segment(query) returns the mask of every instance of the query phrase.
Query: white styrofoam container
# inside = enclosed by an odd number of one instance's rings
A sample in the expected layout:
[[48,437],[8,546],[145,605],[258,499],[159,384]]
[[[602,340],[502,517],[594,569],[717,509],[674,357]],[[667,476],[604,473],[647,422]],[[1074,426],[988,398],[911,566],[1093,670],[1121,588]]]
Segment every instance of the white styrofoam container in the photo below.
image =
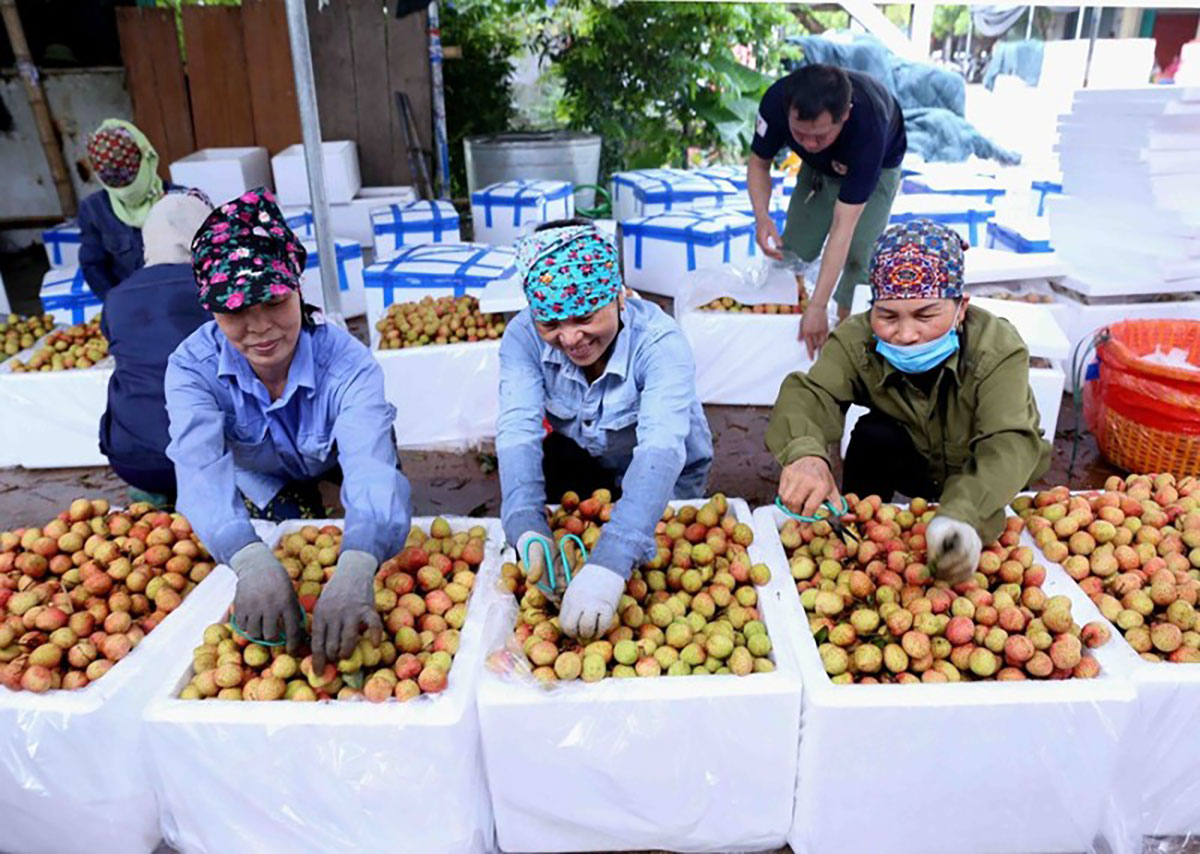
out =
[[621,225],[623,270],[626,284],[631,288],[668,296],[679,296],[688,274],[702,268],[722,266],[745,267],[758,252],[753,218],[739,211],[721,208],[704,210],[677,210],[623,221]]
[[[798,335],[802,314],[777,315],[690,310],[680,314],[679,324],[691,346],[696,366],[696,389],[701,403],[759,406],[773,406],[783,381],[791,372],[809,370],[813,363]],[[731,342],[737,342],[736,347],[730,348]]]
[[995,210],[980,196],[927,192],[898,195],[893,204],[889,220],[890,224],[902,223],[920,219],[926,219],[949,226],[963,236],[972,247],[984,245],[986,222],[995,215]]
[[[737,165],[717,164],[694,170],[696,174],[709,178],[727,180],[734,185],[746,202],[749,203],[747,165]],[[772,197],[777,199],[782,197],[785,173],[772,169],[771,174]]]
[[1061,180],[1032,180],[1030,186],[1032,193],[1032,199],[1037,203],[1031,207],[1030,212],[1037,217],[1045,217],[1048,197],[1064,194]]
[[44,276],[39,296],[42,302],[43,312],[54,314],[57,323],[78,324],[85,323],[101,313],[103,301],[94,294],[86,282],[81,267],[73,268],[52,268]]
[[1032,391],[1038,408],[1042,430],[1046,439],[1052,443],[1055,439],[1060,412],[1066,390],[1066,373],[1058,363],[1049,367],[1031,367],[1029,371],[1029,384]]
[[[331,205],[346,204],[353,200],[362,186],[356,142],[349,140],[322,142],[324,175],[327,198]],[[295,144],[276,154],[271,160],[277,197],[281,206],[311,205],[303,144]]]
[[[785,571],[759,590],[762,615],[773,643],[777,671],[768,674],[604,680],[600,683],[557,685],[548,690],[521,678],[484,671],[478,699],[485,761],[500,846],[505,851],[540,852],[664,849],[687,852],[757,851],[779,847],[791,819],[801,692],[794,654],[782,626],[789,576]],[[503,649],[515,626],[517,603],[510,595],[488,621],[489,649]],[[576,798],[557,797],[554,788],[534,782],[559,780],[569,772],[572,790],[587,794]],[[729,500],[740,521],[753,521],[744,500]],[[757,542],[749,548],[754,562],[760,562]],[[695,502],[673,501],[675,507]]]
[[[108,460],[99,449],[98,426],[107,406],[108,386],[113,370],[109,359],[90,369],[21,373],[11,373],[9,360],[0,364],[0,410],[6,414],[0,421],[0,464],[22,466],[29,469],[108,466]],[[18,357],[24,359],[33,353],[32,347]]]
[[356,240],[364,249],[374,246],[374,234],[371,214],[373,210],[391,205],[403,205],[415,201],[415,194],[411,187],[398,186],[394,187],[363,187],[356,197],[346,204],[334,204],[330,205],[331,226],[336,236]]
[[964,278],[967,286],[1019,281],[1060,278],[1066,274],[1066,269],[1055,253],[1035,253],[1023,255],[1016,253],[982,247],[972,247],[964,256]]
[[[363,250],[357,242],[340,238],[335,240],[335,251],[341,314],[346,317],[362,316],[366,310],[365,290],[363,285],[364,269]],[[305,301],[325,311],[325,304],[318,246],[315,240],[303,240],[303,245],[307,251],[306,265],[301,278],[302,291]]]
[[705,177],[697,172],[677,169],[644,169],[615,173],[611,179],[613,216],[619,222],[670,211],[718,207],[741,196],[741,191],[728,179]]
[[987,246],[1021,254],[1049,253],[1054,251],[1051,244],[1049,227],[1045,218],[998,215],[987,223]]
[[512,245],[521,236],[531,232],[541,223],[573,217],[574,213],[574,188],[570,182],[546,180],[512,180],[491,185],[471,193],[471,209],[474,241],[502,246]]
[[1090,304],[1082,302],[1080,289],[1085,284],[1079,280],[1067,277],[1057,291],[1062,308],[1058,316],[1072,351],[1085,339],[1091,339],[1096,332],[1104,327],[1126,320],[1161,319],[1177,319],[1200,320],[1200,299],[1191,298],[1166,301],[1157,300],[1149,301],[1135,297],[1114,301],[1104,300]]
[[461,243],[460,220],[457,211],[450,202],[438,200],[419,200],[403,204],[394,204],[373,208],[370,213],[373,232],[374,262],[386,261],[395,256],[404,246],[425,243]]
[[170,164],[171,181],[179,186],[200,189],[216,207],[233,200],[250,190],[262,187],[272,188],[272,178],[267,148],[256,147],[225,147],[200,149]]
[[[1099,678],[1084,680],[902,685],[835,685],[828,680],[793,583],[786,586],[792,616],[787,626],[798,654],[805,688],[794,819],[788,841],[797,854],[833,851],[868,851],[878,854],[936,854],[969,851],[979,854],[1092,850],[1093,839],[1106,829],[1106,814],[1116,777],[1120,741],[1134,711],[1134,689],[1128,678],[1128,657],[1112,644],[1092,651],[1103,668]],[[787,559],[777,533],[786,518],[773,506],[756,510],[756,540],[767,548],[772,574],[790,578]],[[1047,569],[1046,593],[1068,595],[1080,625],[1098,616],[1094,606],[1064,574]],[[936,792],[936,805],[920,806],[918,792]]]
[[218,566],[130,655],[112,668],[103,678],[78,691],[56,691],[38,694],[0,689],[0,812],[4,817],[2,836],[4,850],[26,854],[149,854],[157,848],[160,836],[158,803],[141,746],[141,714],[174,659],[189,654],[196,635],[205,626],[206,612],[235,582],[229,569]]
[[288,226],[298,238],[303,239],[315,238],[315,222],[311,206],[289,206],[280,208]]
[[67,269],[77,267],[79,263],[78,259],[81,242],[81,228],[72,220],[52,227],[42,232],[42,241],[50,267],[54,269]]
[[908,195],[930,193],[978,197],[988,204],[992,204],[1000,197],[1006,194],[1006,189],[992,177],[975,173],[974,167],[962,163],[963,168],[954,168],[960,164],[929,164],[922,169],[921,173],[904,178],[902,185],[902,192]]
[[0,277],[0,315],[6,315],[11,313],[11,309],[5,283],[1,274]]
[[[483,632],[486,615],[496,599],[503,533],[497,520],[447,517],[456,531],[478,524],[488,528],[489,536],[446,691],[400,704],[359,702],[275,703],[176,700],[191,676],[191,651],[206,624],[224,620],[235,591],[231,583],[218,601],[208,603],[202,620],[156,684],[144,718],[145,739],[162,809],[163,837],[176,850],[192,853],[237,851],[356,852],[396,849],[433,854],[492,851],[493,824],[481,759],[474,697],[485,650]],[[342,524],[342,520],[285,522],[276,529],[275,540],[308,524]],[[413,520],[427,529],[432,519]]]

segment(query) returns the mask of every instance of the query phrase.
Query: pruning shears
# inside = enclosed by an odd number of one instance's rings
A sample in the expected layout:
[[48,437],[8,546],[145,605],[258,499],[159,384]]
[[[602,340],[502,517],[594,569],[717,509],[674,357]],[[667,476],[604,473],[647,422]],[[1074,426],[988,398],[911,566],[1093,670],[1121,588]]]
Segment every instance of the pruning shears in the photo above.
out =
[[848,503],[844,497],[840,497],[841,507],[828,500],[822,503],[819,509],[827,512],[828,516],[815,515],[810,516],[794,513],[784,505],[781,498],[777,496],[775,503],[776,507],[788,517],[794,520],[807,523],[813,523],[824,520],[829,523],[834,533],[838,535],[844,542],[861,542],[861,538],[855,528],[842,522],[842,518],[851,512]]
[[537,545],[542,548],[546,559],[546,569],[544,579],[534,585],[554,601],[560,597],[556,576],[555,563],[561,563],[563,579],[562,589],[566,589],[572,580],[571,563],[565,545],[569,542],[578,548],[583,564],[587,562],[588,554],[585,546],[580,537],[573,534],[566,534],[557,544],[557,555],[550,539],[540,535],[530,537],[525,543],[521,558],[527,570],[530,565],[529,556],[530,546]]

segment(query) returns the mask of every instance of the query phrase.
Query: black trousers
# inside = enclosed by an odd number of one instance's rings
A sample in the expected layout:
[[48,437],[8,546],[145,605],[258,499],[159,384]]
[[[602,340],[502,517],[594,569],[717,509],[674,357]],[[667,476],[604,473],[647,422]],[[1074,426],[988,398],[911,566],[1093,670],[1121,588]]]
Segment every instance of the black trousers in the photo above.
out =
[[610,490],[615,501],[620,495],[616,473],[603,467],[598,460],[565,435],[552,431],[543,439],[543,473],[545,478],[547,503],[558,503],[565,492],[574,491],[586,499],[594,491],[601,488]]
[[854,428],[844,461],[842,489],[844,493],[853,493],[860,498],[877,494],[885,502],[891,501],[896,492],[909,497],[922,497],[936,501],[941,493],[935,488],[929,474],[930,462],[918,452],[904,426],[888,416],[872,411],[859,419]]

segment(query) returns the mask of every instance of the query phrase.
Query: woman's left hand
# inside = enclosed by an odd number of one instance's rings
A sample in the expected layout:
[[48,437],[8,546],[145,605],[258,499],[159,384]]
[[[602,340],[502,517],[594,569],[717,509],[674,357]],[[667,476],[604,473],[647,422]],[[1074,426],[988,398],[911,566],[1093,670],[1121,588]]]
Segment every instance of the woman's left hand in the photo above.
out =
[[320,673],[324,671],[327,659],[334,662],[351,657],[361,636],[364,624],[373,644],[378,644],[382,638],[383,627],[381,619],[375,608],[374,593],[374,578],[378,563],[374,556],[362,551],[351,550],[342,552],[334,574],[317,601],[313,614],[312,646],[314,672]]

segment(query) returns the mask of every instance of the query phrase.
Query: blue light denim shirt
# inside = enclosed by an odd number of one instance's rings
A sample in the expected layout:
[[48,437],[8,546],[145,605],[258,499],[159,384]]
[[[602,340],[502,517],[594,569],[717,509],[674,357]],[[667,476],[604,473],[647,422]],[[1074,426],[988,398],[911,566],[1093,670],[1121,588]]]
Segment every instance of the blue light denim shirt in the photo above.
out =
[[238,491],[258,507],[264,507],[288,482],[315,478],[340,463],[344,475],[341,497],[346,510],[343,550],[364,550],[382,561],[400,550],[408,534],[412,512],[409,482],[397,468],[392,429],[396,409],[385,401],[382,371],[367,349],[343,329],[325,324],[301,331],[283,394],[275,402],[245,359],[212,321],[184,340],[169,359],[165,380],[170,439],[166,452],[175,465],[178,488],[177,505],[217,559],[227,563],[238,550],[258,539]]
[[621,314],[622,326],[603,374],[592,384],[565,354],[540,340],[528,309],[519,313],[503,334],[500,353],[500,408],[496,440],[502,491],[502,520],[508,542],[514,543],[529,529],[547,535],[545,483],[542,466],[543,413],[555,431],[569,438],[617,474],[623,493],[588,560],[627,578],[635,566],[655,555],[654,528],[671,498],[695,498],[704,495],[713,453],[711,434],[695,389],[695,368],[690,346],[674,321],[654,303],[630,298]]

